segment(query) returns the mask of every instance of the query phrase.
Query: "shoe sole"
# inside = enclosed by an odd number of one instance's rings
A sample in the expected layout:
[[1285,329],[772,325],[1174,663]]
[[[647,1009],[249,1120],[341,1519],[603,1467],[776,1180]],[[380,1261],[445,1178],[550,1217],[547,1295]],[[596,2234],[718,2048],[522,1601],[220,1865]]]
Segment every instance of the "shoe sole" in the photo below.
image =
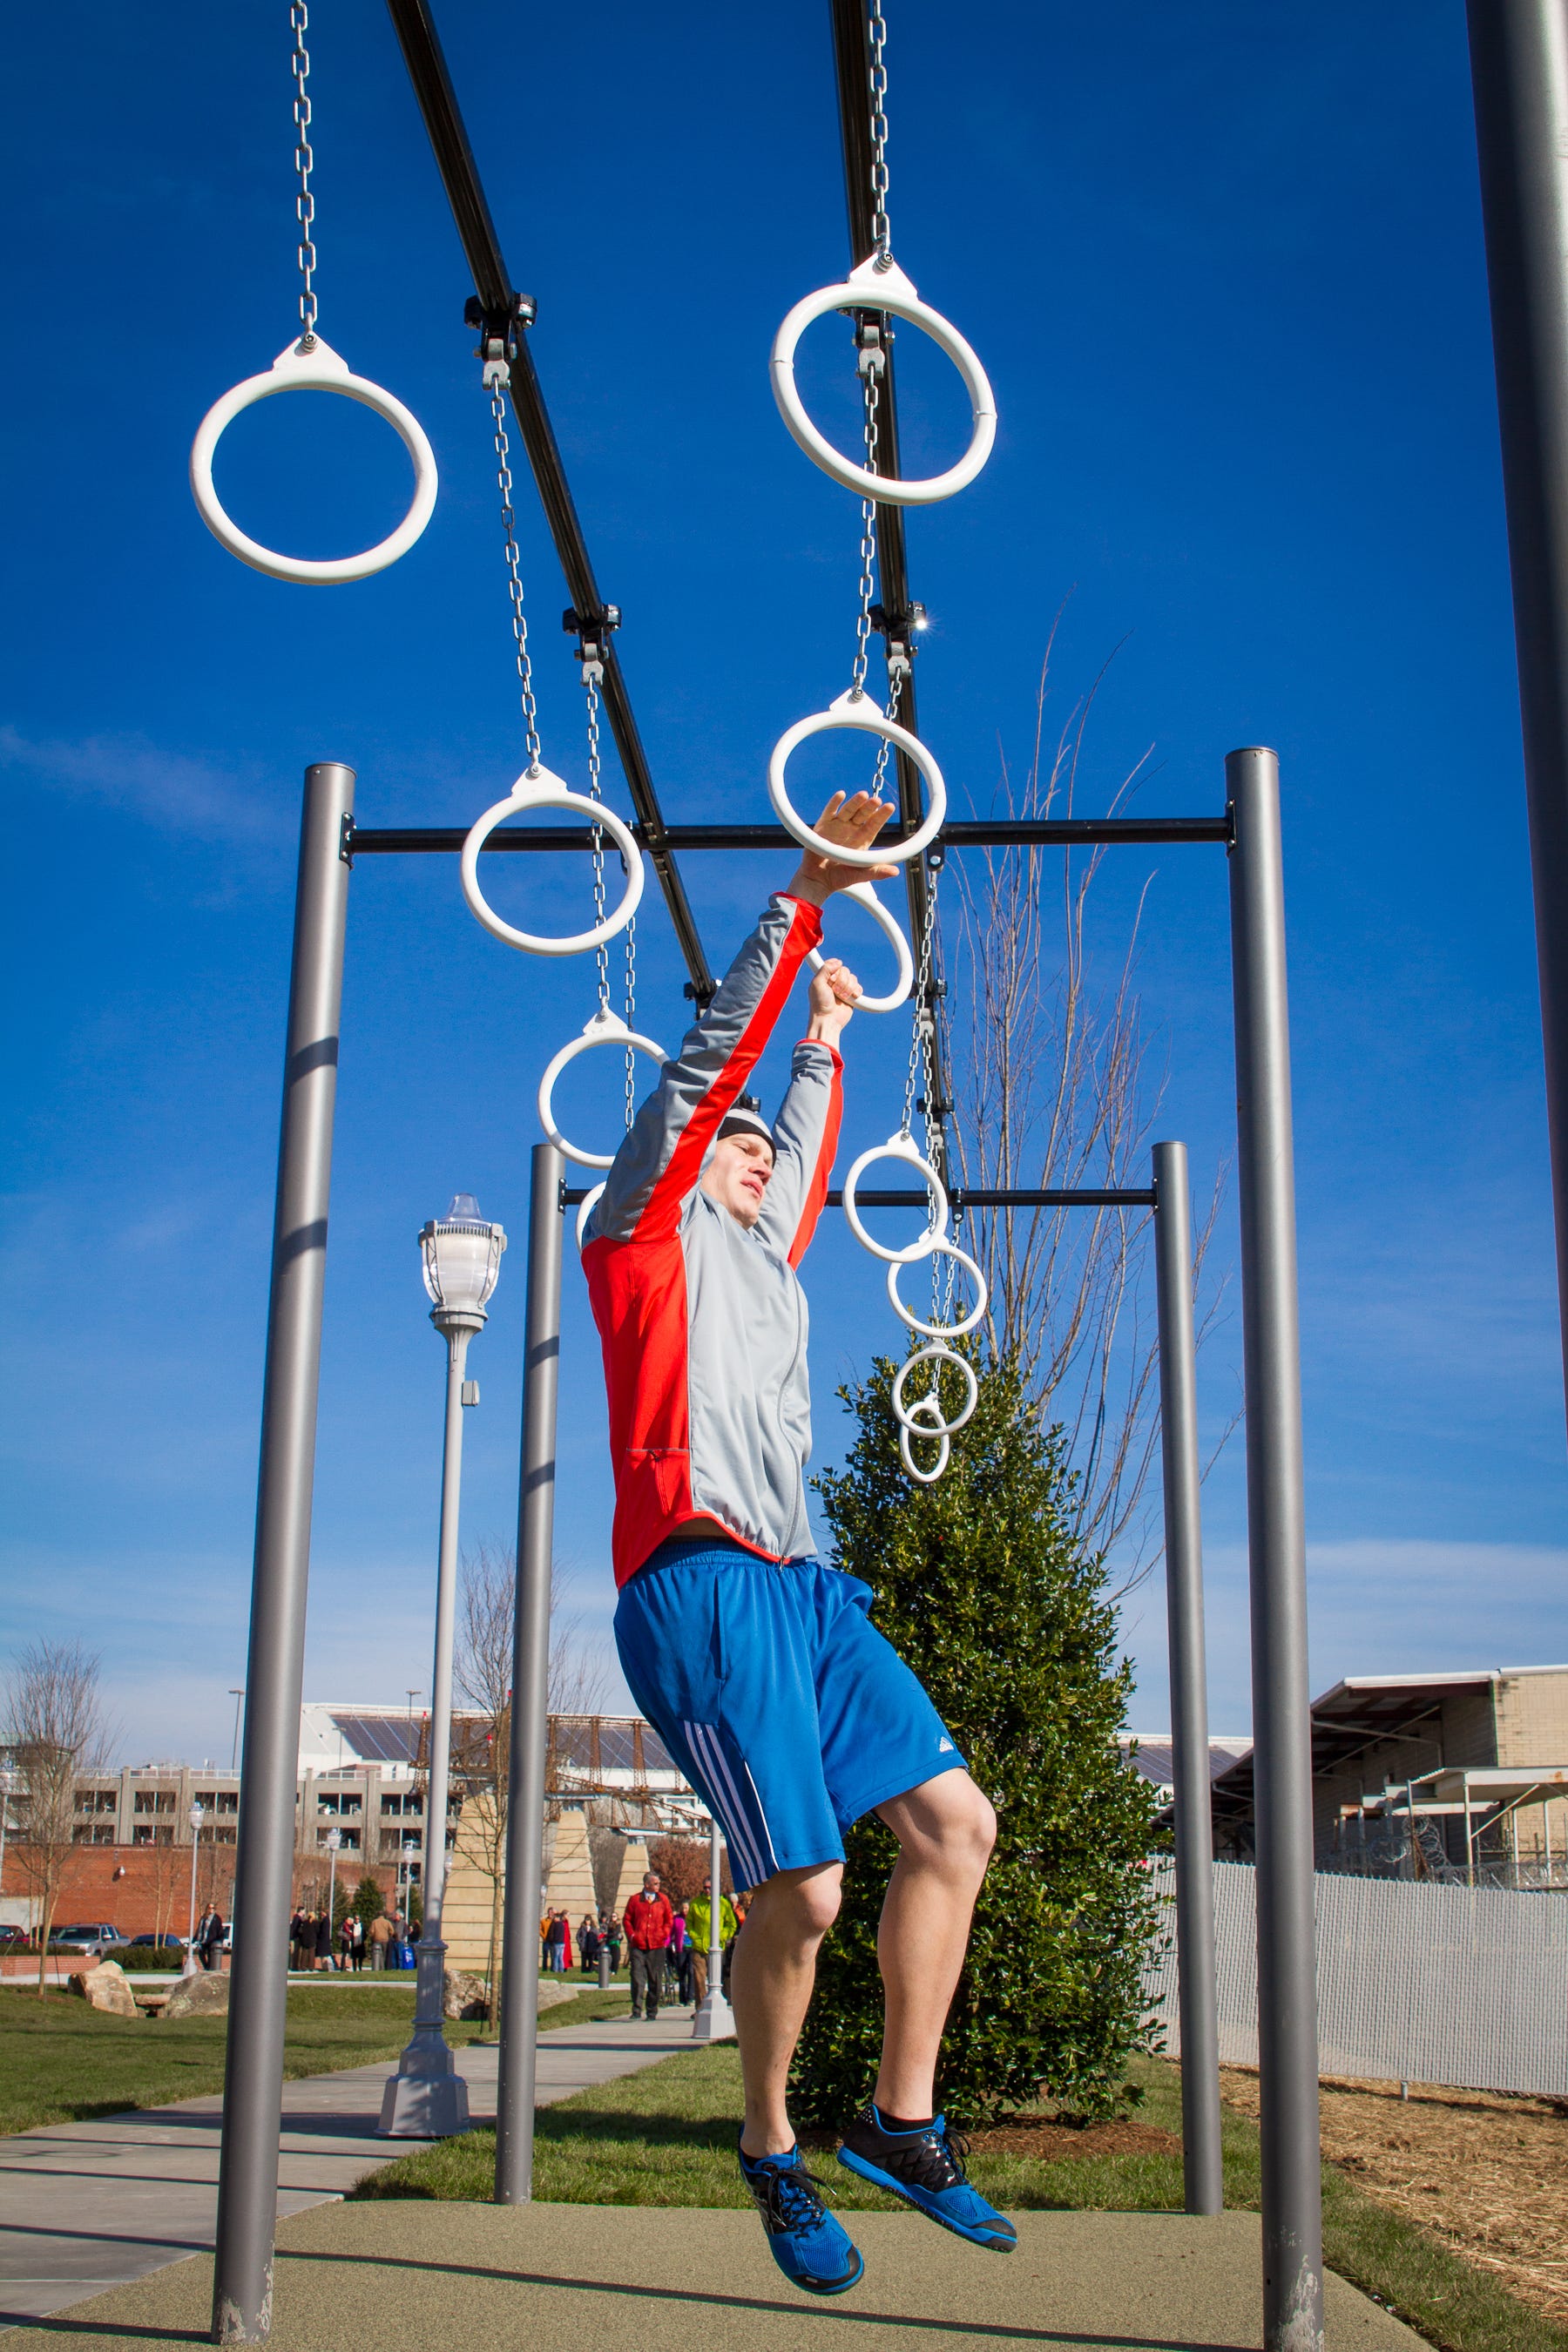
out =
[[894,2196],[914,2210],[963,2239],[985,2250],[1006,2253],[1016,2250],[1016,2236],[1005,2239],[963,2226],[929,2207],[893,2177],[851,2151],[841,2147],[837,2152],[837,2162],[858,2177]]

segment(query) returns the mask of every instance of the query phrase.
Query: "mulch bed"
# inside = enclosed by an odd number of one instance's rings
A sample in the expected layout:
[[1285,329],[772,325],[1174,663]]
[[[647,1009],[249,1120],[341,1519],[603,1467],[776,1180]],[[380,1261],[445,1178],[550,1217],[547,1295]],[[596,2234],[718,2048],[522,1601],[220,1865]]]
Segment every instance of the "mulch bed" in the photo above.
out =
[[[1560,2102],[1413,2084],[1406,2100],[1396,2083],[1326,2081],[1320,2086],[1323,2154],[1373,2199],[1402,2213],[1471,2263],[1492,2272],[1509,2290],[1560,2325],[1568,2317],[1568,2119]],[[1258,2077],[1253,2070],[1221,2068],[1222,2095],[1227,2104],[1256,2118],[1258,2105]]]
[[[1135,2121],[1121,2119],[1078,2126],[1063,2125],[1053,2118],[1022,2116],[1005,2125],[976,2128],[963,2134],[973,2152],[1023,2155],[1055,2162],[1127,2154],[1180,2155],[1180,2138],[1166,2130]],[[798,2136],[802,2147],[816,2150],[835,2150],[840,2143],[837,2132],[802,2130]]]

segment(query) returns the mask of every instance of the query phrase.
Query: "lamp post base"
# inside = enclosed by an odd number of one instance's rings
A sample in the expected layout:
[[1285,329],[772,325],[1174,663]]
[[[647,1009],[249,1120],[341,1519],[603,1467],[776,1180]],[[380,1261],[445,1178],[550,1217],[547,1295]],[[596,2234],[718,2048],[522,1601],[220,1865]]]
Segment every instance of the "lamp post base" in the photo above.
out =
[[416,2018],[413,2034],[400,2057],[398,2072],[386,2082],[377,2129],[381,2137],[447,2137],[470,2128],[467,2084],[457,2071],[443,2032],[446,1947],[444,1941],[422,1939],[418,1950]]
[[696,2041],[706,2042],[734,2038],[736,2029],[732,2008],[722,1991],[715,1989],[709,1991],[698,2007],[692,2022],[691,2038]]

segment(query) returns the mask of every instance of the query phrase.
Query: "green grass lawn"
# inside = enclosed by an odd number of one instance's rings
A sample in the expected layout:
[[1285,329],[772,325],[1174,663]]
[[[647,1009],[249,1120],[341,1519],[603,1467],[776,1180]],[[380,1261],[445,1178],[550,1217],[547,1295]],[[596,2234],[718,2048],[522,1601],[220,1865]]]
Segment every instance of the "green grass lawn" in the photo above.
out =
[[[224,2017],[160,2021],[120,2018],[97,2011],[77,1996],[0,1989],[0,2132],[14,2133],[47,2124],[158,2105],[222,2089],[226,2026]],[[343,1979],[289,1987],[284,2073],[291,2079],[396,2057],[407,2039],[413,2014],[413,1980],[403,1985],[361,1984]],[[628,1997],[624,1988],[601,1994],[595,1990],[542,2012],[542,2032],[626,2013]],[[483,2024],[460,2022],[447,2027],[454,2047],[482,2038]]]
[[[731,2044],[688,2053],[538,2111],[533,2194],[542,2201],[749,2207],[733,2157],[741,2103],[738,2057]],[[1398,2215],[1375,2204],[1342,2174],[1323,2167],[1325,2254],[1331,2268],[1381,2301],[1444,2352],[1568,2352],[1568,2336]],[[970,2174],[983,2193],[1007,2210],[1182,2210],[1182,2167],[1176,2155],[1134,2154],[1050,2162],[1022,2156],[976,2153]],[[362,2199],[421,2198],[489,2201],[493,2192],[494,2132],[481,2129],[404,2158],[369,2176],[353,2194]],[[1223,2118],[1226,2200],[1229,2207],[1257,2210],[1259,2195],[1258,2135],[1251,2120],[1226,2108]],[[1152,2060],[1136,2062],[1134,2073],[1145,2094],[1138,2119],[1181,2135],[1179,2073],[1172,2064]],[[839,2210],[887,2210],[890,2202],[822,2152],[807,2158],[812,2170],[831,2184]]]

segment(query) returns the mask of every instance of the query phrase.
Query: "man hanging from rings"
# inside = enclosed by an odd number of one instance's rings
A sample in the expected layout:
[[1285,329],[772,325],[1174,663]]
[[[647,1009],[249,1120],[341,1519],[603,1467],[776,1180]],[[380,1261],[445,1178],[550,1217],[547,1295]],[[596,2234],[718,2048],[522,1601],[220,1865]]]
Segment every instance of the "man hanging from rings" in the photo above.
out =
[[[918,1679],[868,1621],[869,1587],[813,1558],[802,1475],[811,1444],[805,1298],[795,1275],[826,1195],[840,1120],[841,1041],[861,988],[841,961],[827,961],[811,982],[808,1032],[795,1047],[791,1081],[771,1129],[743,1089],[821,933],[821,908],[866,870],[807,853],[787,888],[776,894],[627,1133],[588,1226],[583,1261],[603,1346],[616,1489],[616,1644],[632,1695],[723,1826],[736,1885],[752,1895],[733,1957],[732,1991],[746,2100],[739,2158],[781,2270],[809,2293],[843,2293],[863,2275],[862,2258],[804,2168],[785,2107],[786,2076],[812,1991],[817,1948],[837,1912],[847,1826],[874,1810],[900,1843],[878,1931],[886,2003],[882,2058],[872,2103],[847,2125],[839,2161],[978,2246],[1010,2251],[1014,2228],[970,2186],[933,2094],[939,2045],[994,1835],[994,1815]],[[833,798],[816,828],[836,846],[869,848],[891,807],[863,793]]]

